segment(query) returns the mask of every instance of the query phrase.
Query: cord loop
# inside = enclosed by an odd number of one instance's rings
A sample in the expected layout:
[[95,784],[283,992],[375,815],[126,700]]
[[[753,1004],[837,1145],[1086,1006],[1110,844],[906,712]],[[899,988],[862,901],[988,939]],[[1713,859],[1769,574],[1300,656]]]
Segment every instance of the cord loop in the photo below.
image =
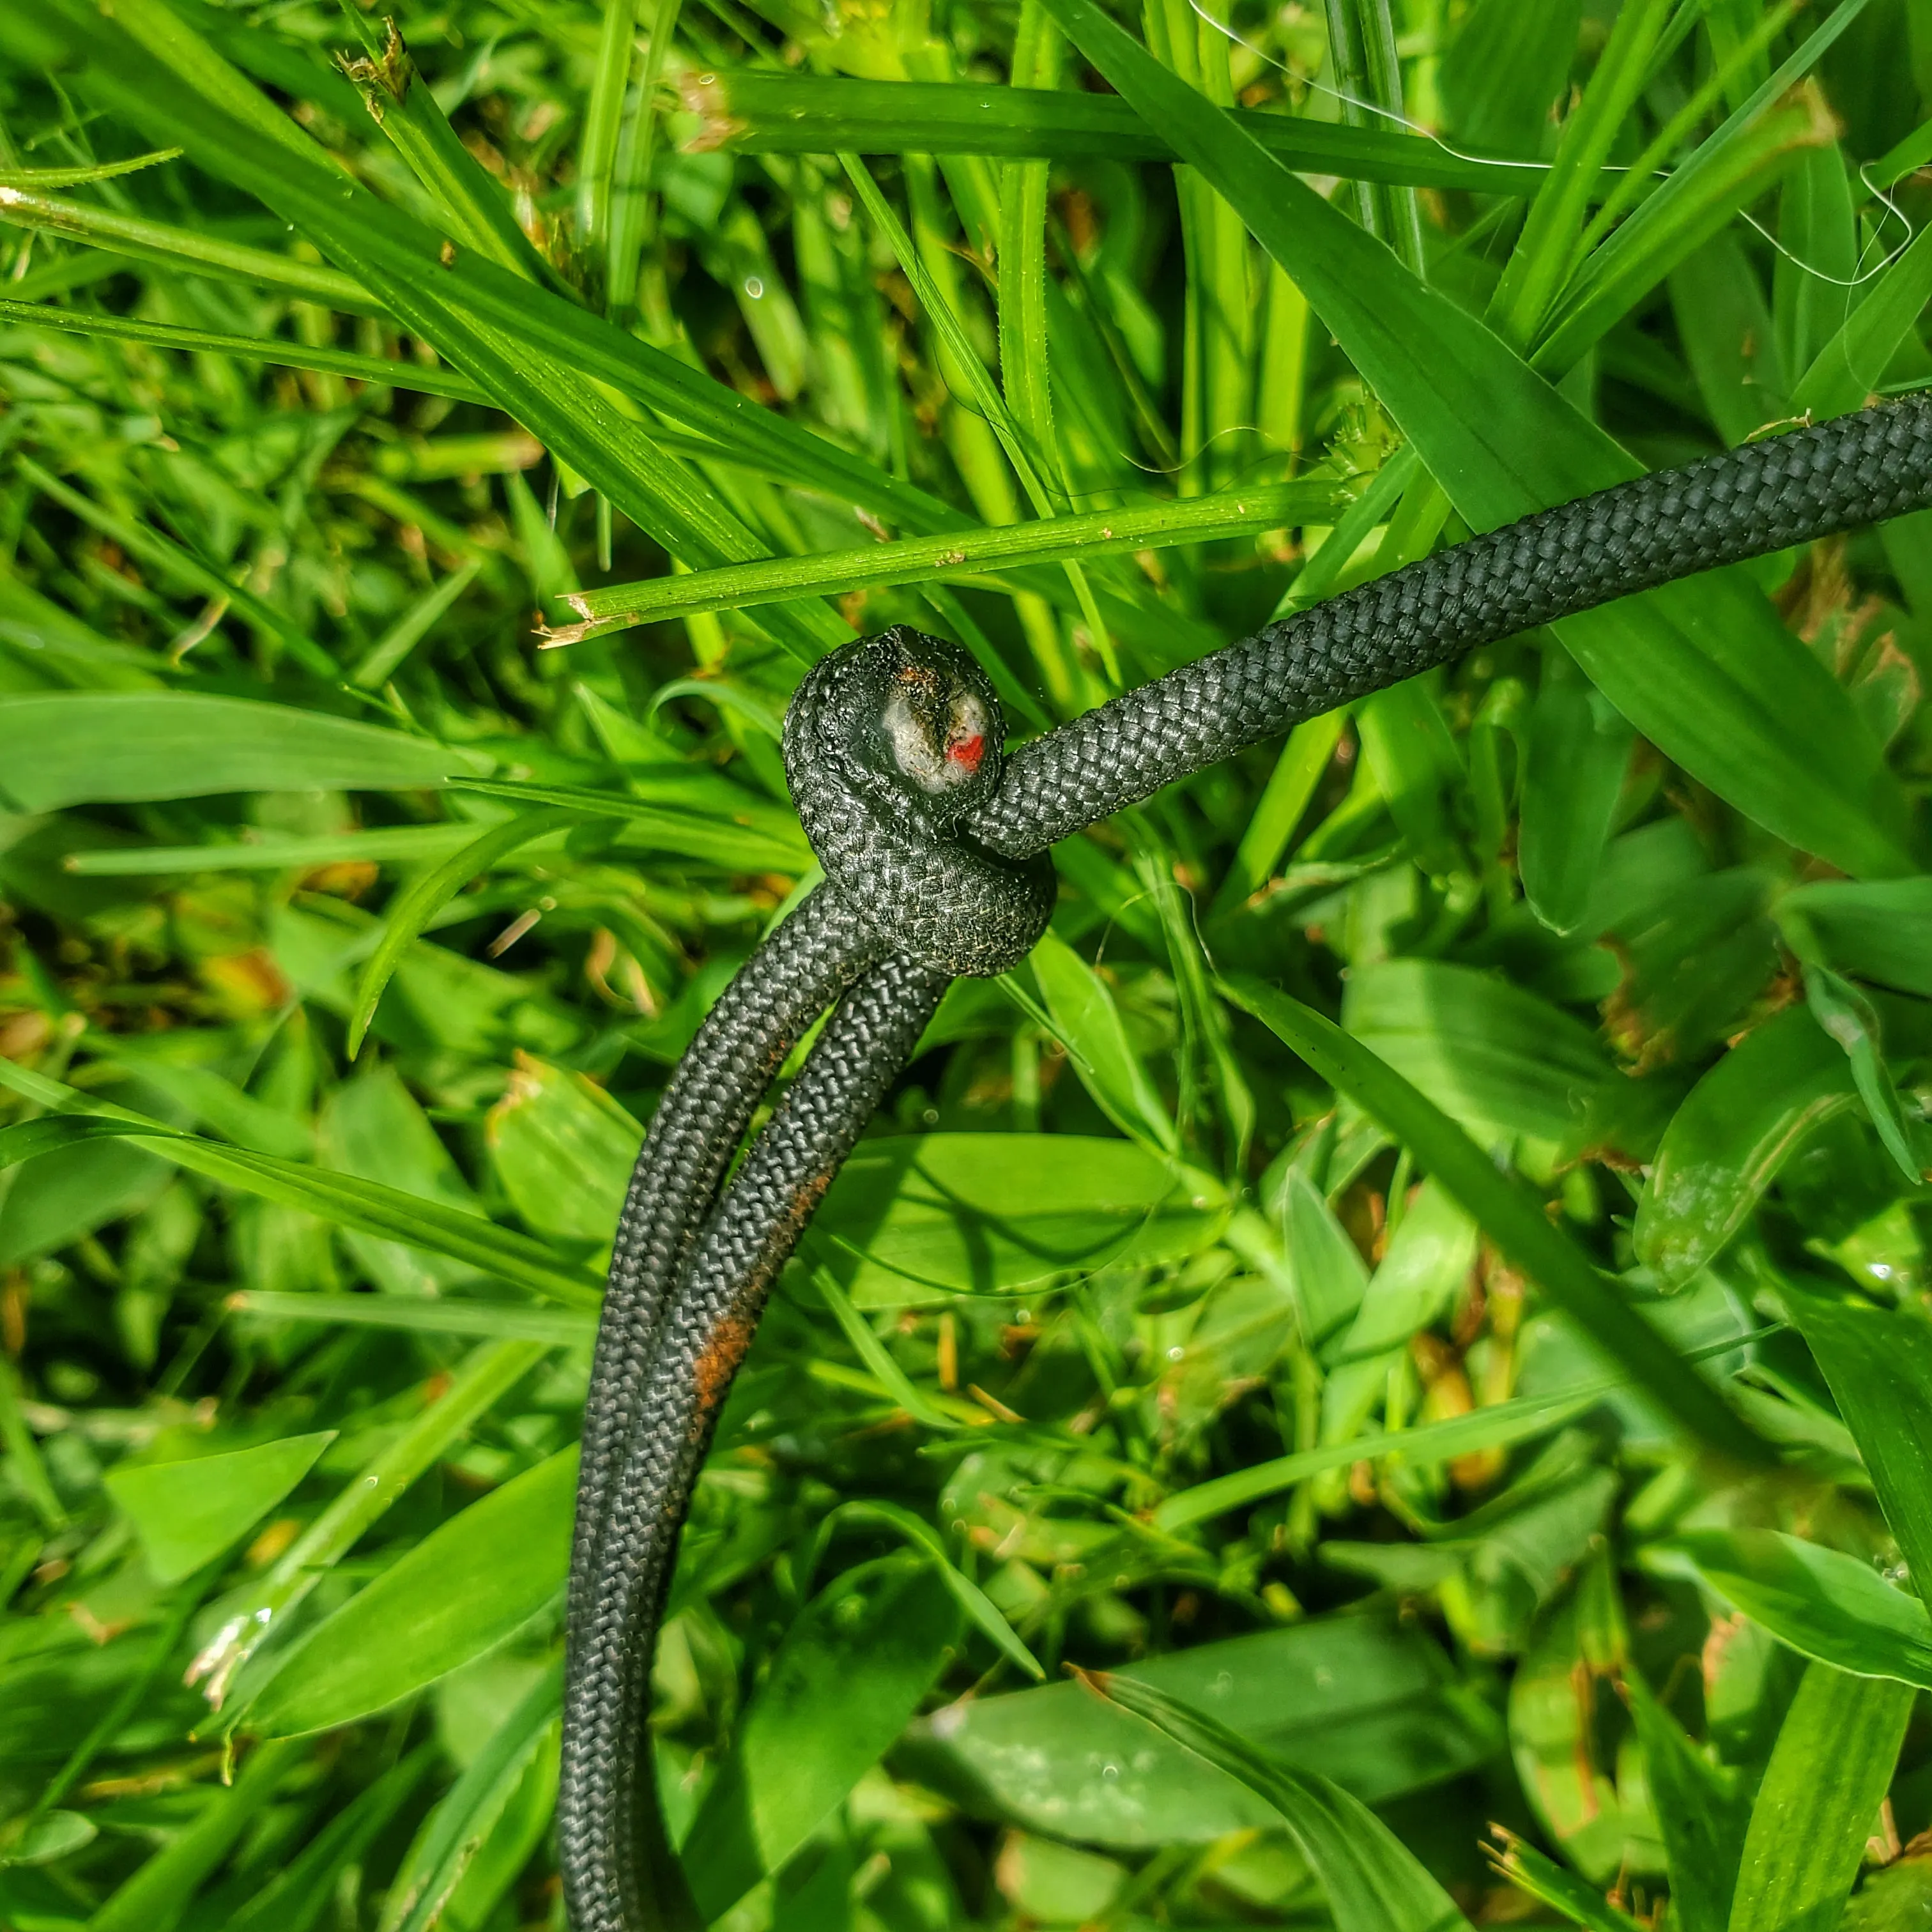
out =
[[998,790],[1004,725],[995,694],[976,662],[961,649],[903,626],[835,650],[806,674],[787,710],[782,742],[786,772],[802,824],[828,880],[881,956],[894,952],[945,974],[993,976],[1018,964],[1044,932],[1055,900],[1055,874],[1044,854],[1016,860],[996,855],[966,834],[964,823]]

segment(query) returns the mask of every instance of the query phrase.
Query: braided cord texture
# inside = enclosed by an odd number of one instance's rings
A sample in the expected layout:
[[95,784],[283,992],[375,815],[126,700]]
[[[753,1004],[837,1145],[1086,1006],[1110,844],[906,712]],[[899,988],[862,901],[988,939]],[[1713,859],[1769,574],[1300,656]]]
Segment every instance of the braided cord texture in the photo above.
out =
[[559,1796],[560,1832],[567,1867],[580,1837],[574,1827],[599,1768],[585,1762],[582,1748],[591,1731],[586,1714],[602,1694],[586,1644],[609,1573],[624,1559],[608,1538],[609,1498],[645,1411],[644,1389],[658,1327],[729,1160],[772,1077],[808,1027],[862,970],[869,956],[841,902],[822,891],[812,894],[757,950],[712,1006],[667,1086],[633,1172],[614,1247],[585,1411],[570,1583],[563,1759]]
[[608,1488],[609,1510],[594,1592],[572,1643],[574,1780],[570,1812],[559,1811],[565,1883],[576,1932],[636,1932],[636,1928],[697,1924],[675,1858],[664,1847],[646,1721],[652,1652],[682,1520],[719,1410],[774,1281],[830,1183],[915,1046],[950,977],[895,956],[865,975],[840,1003],[692,1250],[675,1300],[663,1310],[642,1384],[641,1406],[650,1426],[633,1432]]
[[1932,504],[1932,398],[1921,394],[1634,480],[1474,538],[1274,624],[1255,635],[1116,699],[1012,754],[998,794],[967,826],[988,848],[1017,857],[1036,851],[1202,768],[1303,720],[1424,670],[1463,651],[1675,579]]

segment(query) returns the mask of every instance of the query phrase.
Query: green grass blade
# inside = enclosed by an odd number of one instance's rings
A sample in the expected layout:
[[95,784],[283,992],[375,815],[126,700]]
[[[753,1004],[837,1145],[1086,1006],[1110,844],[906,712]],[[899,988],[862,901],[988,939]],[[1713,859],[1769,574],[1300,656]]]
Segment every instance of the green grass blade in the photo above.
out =
[[338,673],[334,659],[285,614],[169,537],[124,517],[115,515],[23,455],[15,459],[19,472],[39,491],[162,572],[193,591],[231,607],[240,615],[280,640],[304,669],[333,681]]
[[1909,1315],[1850,1302],[1837,1303],[1786,1285],[1780,1291],[1858,1446],[1890,1527],[1906,1560],[1915,1590],[1932,1604],[1932,1336]]
[[469,1867],[497,1823],[525,1772],[560,1720],[563,1666],[559,1659],[550,1664],[493,1730],[487,1742],[423,1822],[406,1853],[384,1904],[379,1932],[433,1932]]
[[252,1290],[236,1292],[224,1304],[230,1312],[263,1319],[314,1323],[343,1323],[418,1333],[536,1341],[556,1346],[584,1348],[595,1342],[596,1317],[559,1308],[535,1307],[508,1302],[461,1301],[447,1298],[410,1298],[394,1294],[362,1293],[335,1294]]
[[1725,1454],[1750,1465],[1768,1460],[1766,1446],[1642,1317],[1618,1297],[1588,1257],[1548,1219],[1539,1203],[1496,1166],[1466,1133],[1395,1070],[1316,1011],[1256,981],[1223,981],[1227,995],[1258,1019],[1339,1090],[1346,1094],[1410,1150],[1518,1268],[1541,1285],[1559,1307],[1681,1427]]
[[444,210],[454,238],[482,252],[508,270],[564,293],[568,292],[519,226],[506,196],[455,134],[430,88],[422,81],[392,20],[386,22],[386,38],[378,40],[371,23],[352,11],[348,16],[363,34],[369,57],[344,62],[344,70],[357,86],[370,114],[429,195]]
[[359,1052],[383,992],[409,948],[428,927],[430,920],[468,880],[487,872],[500,859],[533,840],[581,820],[580,814],[567,808],[553,807],[520,815],[490,828],[410,885],[388,909],[380,942],[365,963],[356,991],[348,1026],[346,1049],[352,1061]]
[[186,1681],[200,1688],[213,1708],[221,1709],[238,1674],[271,1634],[425,1472],[446,1454],[475,1423],[544,1359],[549,1345],[541,1342],[502,1340],[485,1342],[468,1354],[416,1416],[405,1422],[374,1458],[326,1505],[265,1574],[225,1602],[226,1618],[191,1666]]
[[488,399],[477,385],[453,371],[397,358],[74,310],[0,298],[0,320],[94,338],[127,340],[185,352],[200,351],[238,356],[292,368],[314,370],[462,401],[482,402]]
[[1754,1804],[1729,1923],[1729,1932],[1823,1932],[1835,1924],[1860,1868],[1881,1802],[1887,1792],[1915,1696],[1912,1688],[1884,1680],[1850,1676],[1816,1661],[1809,1666],[1785,1720]]
[[480,1217],[369,1180],[208,1141],[94,1098],[0,1059],[0,1083],[38,1106],[59,1110],[54,1115],[0,1130],[0,1162],[10,1164],[87,1138],[126,1136],[154,1142],[153,1152],[192,1172],[356,1229],[448,1256],[568,1306],[594,1308],[602,1299],[600,1280],[590,1271],[562,1265],[542,1244],[494,1226]]
[[1468,1922],[1420,1863],[1367,1808],[1321,1774],[1295,1770],[1269,1756],[1205,1713],[1144,1682],[1115,1672],[1082,1674],[1088,1686],[1248,1787],[1277,1811],[1325,1893],[1338,1932],[1468,1932]]
[[0,219],[19,227],[57,235],[130,258],[277,289],[354,314],[380,314],[380,304],[352,278],[327,267],[188,229],[38,193],[0,188]]
[[567,600],[586,622],[582,631],[556,634],[554,642],[700,612],[728,610],[806,595],[834,595],[928,580],[968,580],[1000,571],[1078,557],[1119,555],[1325,520],[1346,500],[1334,486],[1318,482],[1262,485],[1253,489],[1009,524],[965,529],[934,538],[905,538],[848,550],[779,559],[608,586],[573,594]]
[[[693,145],[753,153],[982,154],[1001,159],[1173,160],[1177,149],[1125,100],[1074,92],[1026,94],[970,82],[886,82],[722,68],[686,83],[686,104],[703,118]],[[1502,159],[1468,158],[1442,143],[1408,134],[1317,121],[1286,114],[1237,110],[1234,118],[1261,144],[1298,172],[1417,187],[1454,188],[1486,194],[1526,196],[1538,191],[1543,170]]]
[[1932,1618],[1921,1600],[1890,1585],[1868,1562],[1773,1530],[1690,1531],[1659,1546],[1652,1561],[1659,1568],[1687,1564],[1705,1585],[1799,1654],[1850,1674],[1932,1689]]
[[[1831,120],[1815,96],[1786,105],[1786,98],[1862,12],[1868,0],[1844,0],[1790,57],[1730,116],[1595,252],[1573,281],[1537,355],[1538,366],[1563,370],[1675,262],[1681,260],[1763,184],[1782,156],[1832,138]],[[1628,179],[1633,194],[1660,155],[1643,157]],[[1767,40],[1778,23],[1775,14],[1760,25]],[[1607,202],[1595,226],[1606,226],[1616,210]]]
[[122,176],[178,158],[180,149],[164,149],[117,161],[76,166],[0,169],[0,188],[31,192],[88,184]]

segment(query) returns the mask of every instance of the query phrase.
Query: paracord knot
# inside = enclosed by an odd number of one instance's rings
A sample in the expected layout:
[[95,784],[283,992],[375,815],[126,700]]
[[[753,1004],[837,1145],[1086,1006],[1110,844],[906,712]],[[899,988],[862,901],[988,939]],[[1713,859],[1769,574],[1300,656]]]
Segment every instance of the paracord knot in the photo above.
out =
[[796,691],[784,722],[783,754],[794,805],[828,881],[879,949],[949,974],[991,977],[1018,964],[1044,932],[1055,900],[1055,874],[1045,854],[1017,862],[998,856],[964,835],[962,821],[990,800],[1000,783],[1004,725],[998,700],[979,666],[960,649],[903,626],[838,649],[812,668]]

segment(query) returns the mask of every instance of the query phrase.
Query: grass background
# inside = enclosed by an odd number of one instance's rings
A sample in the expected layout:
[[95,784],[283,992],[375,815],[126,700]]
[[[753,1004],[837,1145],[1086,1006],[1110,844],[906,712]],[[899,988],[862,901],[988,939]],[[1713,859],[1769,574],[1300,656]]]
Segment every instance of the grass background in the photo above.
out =
[[[561,1580],[599,1267],[640,1126],[701,1012],[811,869],[778,772],[776,724],[802,666],[852,632],[910,621],[973,650],[1024,734],[1466,531],[1928,380],[1932,10],[1922,0],[1331,0],[1322,5],[758,0],[450,0],[377,14],[320,4],[0,0],[0,1921],[22,1931],[560,1926],[552,1848]],[[1918,1926],[1931,1906],[1932,1357],[1925,1176],[1932,1163],[1931,524],[1916,517],[1514,639],[1214,770],[1064,846],[1053,932],[1007,980],[958,985],[781,1286],[700,1484],[656,1679],[665,1798],[706,1915],[735,1929],[1255,1926],[1434,1932],[1470,1922],[1762,1932]]]

